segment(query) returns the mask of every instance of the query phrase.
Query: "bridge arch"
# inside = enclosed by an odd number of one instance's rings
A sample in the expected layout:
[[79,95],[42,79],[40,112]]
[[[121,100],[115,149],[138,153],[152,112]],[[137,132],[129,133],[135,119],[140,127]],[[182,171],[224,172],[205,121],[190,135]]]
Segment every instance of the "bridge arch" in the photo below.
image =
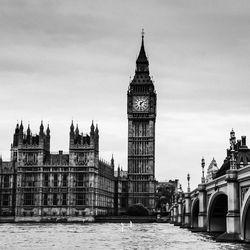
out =
[[196,228],[198,227],[198,223],[199,207],[199,201],[198,197],[194,199],[192,203],[191,210],[191,226],[192,228]]
[[228,198],[227,194],[221,191],[214,193],[209,200],[208,207],[208,231],[211,232],[226,232],[226,217],[228,210]]
[[244,199],[242,203],[241,213],[241,234],[244,240],[248,242],[250,242],[250,188],[249,188],[245,195]]

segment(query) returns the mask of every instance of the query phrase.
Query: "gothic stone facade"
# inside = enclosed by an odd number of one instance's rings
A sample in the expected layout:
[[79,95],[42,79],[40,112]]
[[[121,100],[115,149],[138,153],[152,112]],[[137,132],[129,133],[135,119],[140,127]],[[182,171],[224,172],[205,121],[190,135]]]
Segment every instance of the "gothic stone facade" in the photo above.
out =
[[30,128],[24,134],[23,124],[17,124],[14,135],[13,142],[11,146],[11,162],[0,162],[0,216],[18,221],[43,221],[56,219],[60,218],[68,221],[90,215],[109,214],[114,214],[114,193],[115,189],[114,164],[113,156],[110,163],[99,159],[99,130],[92,123],[89,135],[80,134],[78,127],[74,128],[73,121],[70,127],[69,153],[65,154],[61,151],[56,154],[50,153],[50,130],[48,126],[45,133],[42,123],[40,127],[40,131],[38,135],[32,135]]
[[0,162],[0,217],[10,218],[19,221],[32,219],[37,221],[58,219],[59,218],[70,220],[89,215],[97,215],[118,214],[125,213],[128,207],[135,204],[141,203],[151,211],[155,210],[155,131],[156,109],[156,94],[152,80],[149,74],[149,63],[144,48],[144,36],[142,36],[141,48],[136,63],[135,75],[129,86],[127,94],[128,136],[128,172],[119,169],[114,175],[114,163],[113,156],[110,163],[99,160],[99,130],[92,123],[89,135],[80,134],[78,126],[74,127],[73,122],[70,127],[69,144],[69,153],[65,154],[61,151],[55,154],[50,152],[50,131],[49,127],[45,130],[42,123],[38,135],[32,135],[30,128],[24,133],[23,124],[17,124],[11,148],[11,162]]

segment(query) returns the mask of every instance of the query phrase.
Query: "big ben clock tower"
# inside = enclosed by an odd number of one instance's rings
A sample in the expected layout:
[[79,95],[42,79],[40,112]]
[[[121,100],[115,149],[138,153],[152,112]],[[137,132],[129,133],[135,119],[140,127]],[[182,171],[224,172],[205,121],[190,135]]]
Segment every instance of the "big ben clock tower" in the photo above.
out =
[[129,182],[128,203],[129,206],[140,203],[147,207],[151,212],[155,206],[155,131],[156,109],[156,93],[154,89],[154,85],[149,74],[149,64],[144,47],[144,32],[142,32],[142,41],[140,51],[136,63],[136,68],[133,80],[130,82],[127,94],[128,133],[128,178]]

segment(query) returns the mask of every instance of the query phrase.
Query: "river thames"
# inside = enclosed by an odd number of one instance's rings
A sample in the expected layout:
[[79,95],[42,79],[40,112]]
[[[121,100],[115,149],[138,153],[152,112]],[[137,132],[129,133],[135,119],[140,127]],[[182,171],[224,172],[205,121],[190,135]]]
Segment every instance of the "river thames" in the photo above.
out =
[[94,223],[92,224],[0,224],[0,249],[47,249],[190,249],[208,250],[225,249],[249,249],[250,245],[244,244],[219,243],[214,241],[212,237],[207,234],[199,233],[191,233],[189,230],[181,229],[170,224],[161,224],[157,223],[147,224],[133,224],[132,227],[128,224],[124,224],[123,231],[121,224],[110,224],[112,223],[100,224]]

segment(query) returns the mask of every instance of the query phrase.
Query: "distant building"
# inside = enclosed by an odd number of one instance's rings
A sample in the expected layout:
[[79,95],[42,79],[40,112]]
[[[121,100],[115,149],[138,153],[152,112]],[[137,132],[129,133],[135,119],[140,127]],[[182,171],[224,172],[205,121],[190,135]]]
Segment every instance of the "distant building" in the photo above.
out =
[[231,156],[233,150],[234,153],[235,162],[233,162],[233,164],[239,166],[239,168],[249,165],[250,161],[250,150],[246,144],[246,136],[241,136],[241,139],[236,140],[236,138],[234,130],[232,129],[230,133],[230,137],[229,142],[230,140],[230,147],[226,150],[227,154],[222,165],[218,170],[213,176],[213,180],[214,179],[223,175],[230,169],[230,159],[232,162]]
[[113,156],[110,163],[99,160],[99,134],[98,127],[92,123],[89,134],[84,135],[79,133],[78,125],[75,129],[72,121],[70,128],[69,153],[66,154],[61,151],[54,153],[50,153],[50,130],[48,126],[45,132],[44,127],[41,122],[39,134],[32,135],[29,125],[25,133],[22,124],[17,124],[14,135],[13,142],[11,146],[11,162],[0,162],[0,196],[1,200],[0,209],[0,216],[5,217],[14,217],[15,221],[32,220],[40,221],[55,217],[66,217],[70,220],[76,217],[88,215],[110,214],[114,214],[114,194],[115,188],[114,165],[114,161]]
[[206,181],[207,182],[211,181],[217,172],[219,168],[218,168],[216,160],[215,161],[214,157],[209,165],[207,170]]
[[142,41],[140,51],[136,63],[135,78],[130,82],[127,97],[128,133],[128,171],[124,171],[119,167],[115,173],[113,155],[110,162],[105,162],[99,158],[99,128],[92,123],[89,134],[84,135],[79,132],[78,126],[74,126],[73,121],[70,127],[69,138],[69,152],[65,154],[62,150],[55,154],[50,151],[50,127],[45,130],[42,122],[38,134],[32,134],[29,125],[25,132],[22,124],[17,124],[11,147],[11,162],[3,162],[0,158],[0,218],[18,221],[35,221],[52,220],[56,218],[62,218],[70,221],[88,215],[98,215],[121,214],[126,213],[128,207],[138,203],[143,204],[151,213],[155,208],[155,193],[156,189],[155,170],[155,132],[156,110],[156,94],[153,82],[149,74],[149,64],[144,47],[144,34],[142,34]]
[[168,212],[168,208],[172,205],[173,200],[172,200],[174,195],[177,191],[179,183],[179,180],[177,179],[173,181],[172,180],[161,182],[157,182],[156,187],[156,209],[162,213]]

